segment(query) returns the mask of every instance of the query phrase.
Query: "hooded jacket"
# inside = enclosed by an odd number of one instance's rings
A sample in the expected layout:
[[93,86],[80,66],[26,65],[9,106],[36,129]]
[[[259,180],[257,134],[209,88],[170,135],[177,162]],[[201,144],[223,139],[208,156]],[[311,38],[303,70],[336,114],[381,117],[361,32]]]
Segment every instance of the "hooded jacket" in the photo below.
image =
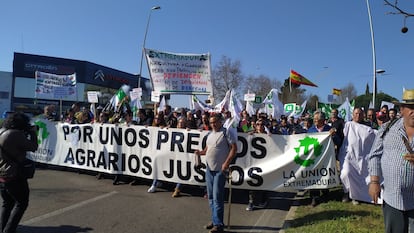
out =
[[33,130],[26,132],[22,130],[1,128],[0,131],[0,148],[1,146],[0,155],[0,179],[5,181],[17,178],[19,175],[19,165],[25,160],[26,156],[26,152],[30,151],[34,152],[38,148],[36,132]]

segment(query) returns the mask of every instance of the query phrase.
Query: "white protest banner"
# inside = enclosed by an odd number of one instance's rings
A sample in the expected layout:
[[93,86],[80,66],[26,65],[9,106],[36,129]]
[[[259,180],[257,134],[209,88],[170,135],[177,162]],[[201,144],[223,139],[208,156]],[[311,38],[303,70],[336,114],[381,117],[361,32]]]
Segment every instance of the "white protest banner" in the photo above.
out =
[[152,91],[151,94],[151,101],[154,102],[160,102],[160,92],[156,91]]
[[255,101],[255,94],[253,93],[248,93],[244,95],[244,101]]
[[[194,150],[201,149],[208,131],[136,126],[132,125],[128,126],[105,124],[84,124],[83,125],[56,123],[38,120],[33,123],[40,127],[38,134],[39,147],[36,152],[30,153],[30,157],[38,162],[115,174],[122,174],[150,179],[157,179],[177,183],[196,185],[204,185],[206,168],[205,156],[202,156],[203,167],[194,167]],[[282,190],[329,188],[339,186],[339,173],[337,169],[334,148],[331,137],[328,133],[299,134],[287,136],[277,135],[238,133],[238,152],[231,165],[233,176],[238,178],[232,181],[233,187],[242,189],[269,190],[277,191]]]
[[76,86],[76,73],[68,75],[59,75],[48,73],[36,71],[35,74],[36,83],[35,88],[35,94],[36,98],[45,99],[58,99],[70,101],[77,101]]
[[381,101],[381,107],[385,105],[389,107],[387,108],[390,109],[394,108],[395,104],[394,106],[394,103],[386,101]]
[[162,94],[187,94],[208,95],[212,94],[211,73],[211,62],[210,54],[183,54],[163,52],[150,49],[145,49],[145,54],[151,78],[153,90],[158,91]]
[[141,100],[142,92],[139,92],[133,89],[129,94],[130,94],[130,101]]
[[88,102],[91,103],[96,103],[100,102],[98,100],[98,96],[99,92],[95,91],[88,91],[87,94]]
[[136,96],[138,100],[141,100],[142,94],[142,88],[133,88],[132,91],[133,94],[131,94],[135,97]]

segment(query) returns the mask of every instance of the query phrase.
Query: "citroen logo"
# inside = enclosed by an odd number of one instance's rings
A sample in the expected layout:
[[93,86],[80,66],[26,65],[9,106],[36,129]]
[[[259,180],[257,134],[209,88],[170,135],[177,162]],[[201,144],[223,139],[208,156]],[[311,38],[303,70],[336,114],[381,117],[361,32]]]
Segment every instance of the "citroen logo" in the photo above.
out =
[[102,70],[98,70],[94,73],[95,77],[94,78],[95,80],[99,78],[100,79],[103,81],[105,81],[105,76]]

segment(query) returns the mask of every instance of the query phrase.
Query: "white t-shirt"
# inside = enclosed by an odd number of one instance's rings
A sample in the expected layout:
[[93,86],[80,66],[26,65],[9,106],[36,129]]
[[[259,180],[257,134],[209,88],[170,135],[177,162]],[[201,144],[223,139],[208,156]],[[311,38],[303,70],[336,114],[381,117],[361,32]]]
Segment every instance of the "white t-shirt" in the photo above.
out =
[[215,171],[220,171],[223,163],[226,161],[228,155],[231,148],[231,144],[236,143],[237,139],[237,132],[231,128],[227,129],[223,127],[218,131],[214,131],[210,132],[207,138],[206,145],[207,143],[206,160],[207,164],[210,170]]

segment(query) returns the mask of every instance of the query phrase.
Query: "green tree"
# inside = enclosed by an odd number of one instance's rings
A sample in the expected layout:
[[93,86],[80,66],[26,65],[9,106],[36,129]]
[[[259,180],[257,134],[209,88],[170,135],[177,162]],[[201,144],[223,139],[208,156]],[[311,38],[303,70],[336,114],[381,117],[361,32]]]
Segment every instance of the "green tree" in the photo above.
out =
[[366,84],[365,95],[369,95],[370,91],[369,92],[369,87],[368,83]]
[[[361,95],[355,98],[355,107],[362,107],[366,110],[368,109],[370,104],[372,101],[372,93],[367,93],[363,95]],[[377,110],[379,110],[381,106],[380,106],[382,101],[390,102],[397,101],[399,100],[396,98],[382,92],[381,92],[376,95],[375,103],[376,103],[374,107]]]
[[295,103],[300,104],[306,99],[305,94],[306,90],[302,88],[300,88],[300,85],[292,83],[289,82],[289,78],[288,78],[284,80],[284,83],[282,87],[281,85],[280,91],[281,93],[279,97],[282,103],[286,104],[287,103]]

